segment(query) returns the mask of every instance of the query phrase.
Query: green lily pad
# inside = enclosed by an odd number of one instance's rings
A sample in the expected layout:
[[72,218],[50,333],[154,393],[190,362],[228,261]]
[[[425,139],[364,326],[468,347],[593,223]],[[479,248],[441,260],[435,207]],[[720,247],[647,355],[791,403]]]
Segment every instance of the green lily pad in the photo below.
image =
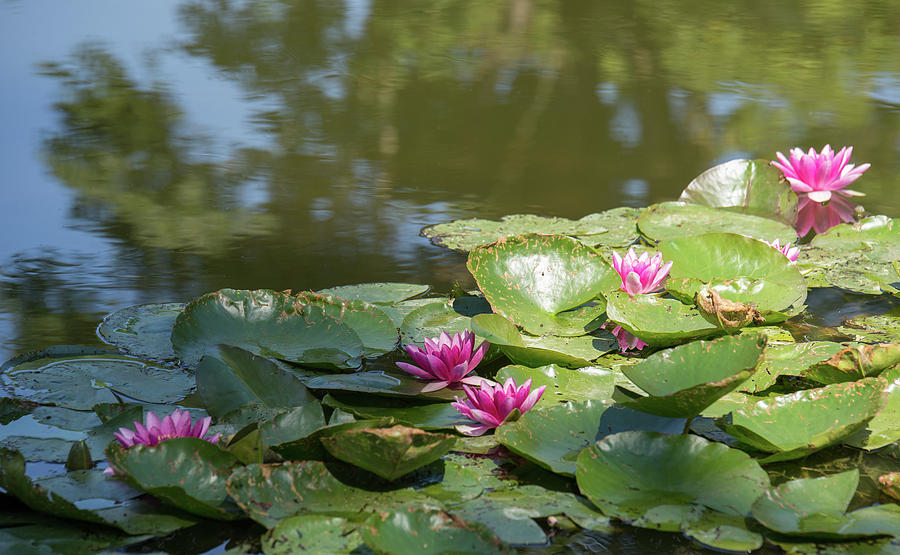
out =
[[876,376],[889,367],[900,364],[900,343],[888,343],[872,345],[861,345],[846,347],[826,360],[815,364],[806,372],[804,376],[825,384],[853,381],[866,377]]
[[616,348],[615,340],[609,337],[600,337],[592,335],[584,335],[579,337],[535,336],[520,333],[514,324],[501,315],[495,314],[480,314],[472,318],[472,328],[479,337],[483,337],[515,363],[533,367],[555,364],[568,367],[577,368],[591,365],[591,362]]
[[694,306],[688,306],[675,299],[661,297],[653,295],[637,295],[633,297],[622,291],[613,291],[607,295],[607,318],[650,345],[660,347],[673,345],[687,341],[720,333],[718,326],[707,321]]
[[[423,347],[425,338],[433,338],[439,336],[441,332],[446,332],[451,335],[470,330],[472,317],[477,314],[490,313],[491,309],[489,304],[481,297],[463,297],[449,300],[429,303],[414,310],[405,317],[400,327],[400,335],[401,341],[404,345],[413,344]],[[484,340],[479,335],[478,340]]]
[[767,491],[753,504],[752,511],[754,518],[768,528],[784,534],[822,539],[851,539],[871,536],[900,535],[900,506],[892,504],[867,507],[849,513],[845,512],[856,490],[859,479],[859,471],[854,469],[840,474],[825,477],[791,480]]
[[430,383],[398,370],[394,371],[369,371],[350,374],[341,374],[321,375],[306,381],[307,388],[315,390],[327,390],[348,391],[377,394],[381,395],[398,397],[419,397],[423,399],[440,400],[453,400],[458,394],[447,388],[431,392],[422,393],[422,389]]
[[389,305],[398,303],[426,293],[430,289],[429,285],[391,282],[381,282],[379,283],[366,283],[351,285],[337,286],[320,290],[316,292],[323,295],[332,295],[348,301],[359,300],[378,305]]
[[290,555],[301,552],[337,554],[353,552],[363,545],[362,539],[357,530],[358,525],[343,518],[316,514],[291,516],[279,522],[261,538],[262,547],[264,555]]
[[871,260],[879,262],[891,262],[900,259],[900,225],[891,218],[881,215],[866,218],[854,223],[845,223],[835,226],[813,238],[811,246],[845,252],[858,251]]
[[883,493],[895,499],[900,500],[900,472],[893,472],[879,476],[878,483],[879,488]]
[[483,525],[452,518],[442,511],[411,507],[405,510],[391,513],[386,512],[373,515],[363,525],[360,529],[361,536],[367,545],[379,553],[414,553],[423,555],[449,553],[462,554],[513,554],[513,550],[507,547]]
[[384,491],[371,491],[348,485],[334,477],[324,463],[317,461],[301,461],[281,464],[254,464],[236,469],[228,479],[227,492],[250,518],[269,528],[285,518],[300,514],[327,514],[351,519],[358,518],[360,512],[369,512],[381,510],[400,510],[409,505],[441,509],[439,502],[410,488],[406,488]]
[[[449,403],[432,403],[412,404],[395,399],[362,394],[349,394],[335,392],[327,395],[322,401],[325,405],[345,410],[361,418],[392,418],[399,422],[426,430],[447,429],[453,429],[457,426],[472,423]],[[465,397],[461,392],[456,392],[457,397]]]
[[269,443],[272,449],[283,458],[289,460],[325,460],[328,454],[323,445],[323,439],[335,435],[344,434],[359,429],[385,428],[394,425],[396,421],[388,417],[336,423],[314,427],[310,426],[305,430],[295,427],[297,431],[306,431],[307,433],[281,443]]
[[177,359],[170,339],[175,320],[185,307],[184,303],[163,303],[130,306],[107,315],[97,329],[97,333],[103,341],[135,357],[171,361]]
[[751,393],[756,393],[767,389],[776,383],[778,376],[784,375],[801,376],[812,366],[817,363],[828,359],[840,351],[844,347],[839,343],[824,341],[813,341],[801,343],[782,345],[768,344],[756,372],[745,382],[741,385],[740,390]]
[[[439,303],[446,303],[452,301],[447,297],[432,298],[419,298],[403,301],[390,305],[379,305],[382,310],[389,316],[396,327],[400,328],[405,317],[417,309],[430,304]],[[403,340],[401,334],[401,342]]]
[[713,341],[697,341],[651,355],[640,363],[622,368],[623,373],[636,385],[650,396],[633,396],[620,388],[614,398],[623,405],[641,411],[674,418],[691,418],[699,414],[721,397],[735,389],[754,373],[766,345],[766,336],[740,335],[723,337]]
[[534,335],[580,336],[593,330],[603,323],[601,317],[605,309],[604,303],[596,300],[601,291],[613,288],[620,278],[611,267],[590,247],[574,239],[562,236],[523,235],[510,237],[488,246],[476,248],[470,252],[467,266],[496,314],[504,316]]
[[130,536],[112,528],[101,526],[88,526],[83,523],[73,523],[62,520],[51,521],[31,525],[7,527],[0,529],[0,552],[22,555],[65,554],[86,554],[99,553],[108,549],[112,550],[145,541],[149,536]]
[[638,412],[623,406],[595,401],[581,401],[535,407],[526,413],[518,420],[499,427],[495,434],[498,440],[510,450],[542,467],[561,475],[574,476],[576,471],[576,459],[579,453],[594,442],[609,435],[625,431],[641,430],[668,433],[680,433],[686,422],[682,419],[665,418]]
[[397,345],[399,339],[397,327],[393,323],[389,315],[377,305],[360,300],[347,300],[334,296],[311,292],[303,292],[295,294],[298,300],[308,305],[321,307],[328,314],[338,321],[347,325],[355,331],[364,346],[364,358],[373,358],[393,350]]
[[401,425],[395,425],[390,427],[354,428],[338,433],[329,434],[320,440],[327,451],[334,457],[374,473],[381,477],[392,481],[414,470],[437,460],[451,449],[455,442],[455,437],[447,434],[432,433]]
[[806,283],[800,271],[779,251],[757,240],[732,233],[709,233],[661,242],[659,247],[664,259],[674,262],[665,286],[671,293],[685,302],[694,302],[696,295],[705,287],[715,291],[728,301],[755,305],[767,322],[776,322],[786,319],[778,314],[791,308],[801,307],[806,299]]
[[315,366],[339,368],[357,368],[367,351],[361,339],[351,325],[333,317],[322,306],[307,304],[292,295],[268,290],[253,291],[224,289],[203,296],[189,303],[176,321],[171,338],[174,350],[185,364],[196,364],[210,346],[222,343],[240,347],[259,355]]
[[5,388],[13,394],[43,404],[53,404],[70,409],[87,410],[98,404],[119,402],[118,394],[149,403],[167,403],[181,401],[193,388],[193,378],[185,372],[163,368],[143,360],[123,355],[112,350],[84,347],[60,346],[19,356],[7,361],[0,369],[0,380]]
[[790,460],[802,457],[839,442],[861,429],[872,419],[883,404],[884,392],[887,382],[881,378],[867,378],[854,382],[830,385],[822,388],[800,391],[758,402],[751,407],[733,411],[718,421],[717,425],[734,438],[759,450],[773,454],[761,459],[762,463]]
[[547,386],[546,390],[542,397],[544,404],[554,401],[610,400],[616,382],[627,382],[621,373],[601,367],[585,367],[577,369],[570,369],[554,365],[546,365],[535,368],[519,365],[512,365],[504,367],[497,372],[494,379],[498,382],[503,383],[509,378],[513,378],[517,384],[522,384],[528,379],[532,380],[532,389],[542,386]]
[[900,280],[895,264],[889,261],[872,260],[864,251],[852,251],[848,249],[832,249],[809,245],[803,245],[796,261],[798,267],[804,274],[810,287],[835,287],[859,294],[879,295],[884,292],[897,293]]
[[729,232],[767,241],[772,241],[777,238],[783,245],[795,242],[798,238],[796,232],[788,225],[763,217],[695,204],[687,204],[679,202],[665,202],[653,205],[644,210],[638,220],[638,228],[642,235],[654,242],[677,239],[714,232]]
[[637,239],[635,221],[639,212],[633,208],[622,207],[595,214],[591,214],[576,221],[560,218],[545,217],[533,215],[505,215],[500,222],[475,218],[434,225],[423,228],[420,233],[436,245],[467,253],[477,247],[488,245],[506,237],[534,233],[549,235],[568,235],[592,246],[603,245],[613,247],[622,247],[630,245]]
[[868,450],[878,449],[894,442],[900,440],[900,364],[882,372],[880,376],[889,385],[885,388],[886,398],[883,405],[872,419],[860,430],[844,440],[845,444]]
[[747,519],[742,515],[723,514],[719,512],[705,510],[694,520],[682,522],[681,531],[685,536],[709,548],[731,552],[750,552],[762,547],[763,537],[760,533],[749,530],[746,523]]
[[[724,514],[742,516],[748,513],[752,504],[770,485],[768,474],[750,456],[740,451],[691,435],[667,435],[651,432],[632,431],[615,434],[593,444],[578,456],[576,478],[580,490],[606,514],[635,525],[650,511],[667,506],[683,507],[702,506]],[[660,526],[663,531],[678,531],[684,519],[694,520],[682,511],[682,516]]]
[[781,171],[771,165],[770,161],[760,159],[756,160],[736,159],[718,165],[703,172],[690,183],[681,194],[679,201],[718,208],[732,208],[741,212],[774,219],[792,226],[797,217],[798,199],[788,183],[783,179]]
[[324,413],[319,402],[315,401],[302,406],[282,410],[273,416],[257,422],[261,440],[264,446],[270,447],[295,441],[307,437],[326,426]]
[[209,348],[195,370],[198,393],[210,415],[218,418],[247,404],[258,404],[273,407],[292,407],[318,402],[296,376],[280,368],[267,359],[253,354],[240,348],[226,345],[219,345]]
[[849,335],[857,341],[868,343],[900,342],[900,311],[893,310],[885,314],[872,316],[863,316],[850,319],[838,328],[839,332]]
[[225,481],[234,468],[240,465],[240,461],[233,455],[217,446],[199,438],[172,438],[153,446],[137,445],[126,449],[116,442],[111,443],[105,453],[118,476],[131,486],[144,491],[179,509],[207,518],[228,520],[241,517],[226,504]]

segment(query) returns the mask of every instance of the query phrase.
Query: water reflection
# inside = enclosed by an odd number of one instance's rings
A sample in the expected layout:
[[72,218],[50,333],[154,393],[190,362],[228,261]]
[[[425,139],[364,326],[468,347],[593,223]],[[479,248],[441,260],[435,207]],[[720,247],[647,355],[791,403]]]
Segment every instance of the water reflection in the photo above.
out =
[[[696,1],[557,3],[526,0],[424,6],[413,1],[195,0],[176,2],[179,31],[174,41],[162,36],[146,58],[156,60],[150,82],[137,78],[144,68],[127,65],[117,43],[88,43],[45,62],[40,71],[58,82],[57,125],[43,131],[42,163],[70,193],[70,222],[106,241],[102,253],[27,253],[1,264],[0,309],[7,350],[92,340],[93,327],[104,312],[132,302],[183,301],[219,287],[301,289],[364,281],[397,280],[429,283],[446,292],[455,281],[472,286],[461,257],[433,247],[416,235],[421,226],[457,218],[531,212],[575,218],[618,205],[640,206],[674,198],[690,179],[714,163],[738,156],[769,157],[792,146],[855,145],[858,160],[873,163],[858,188],[870,194],[863,202],[873,212],[900,215],[893,176],[900,172],[900,59],[897,54],[900,5],[885,0],[854,7],[834,0],[777,3]],[[241,90],[253,135],[209,135],[196,127],[183,100],[197,73]]]

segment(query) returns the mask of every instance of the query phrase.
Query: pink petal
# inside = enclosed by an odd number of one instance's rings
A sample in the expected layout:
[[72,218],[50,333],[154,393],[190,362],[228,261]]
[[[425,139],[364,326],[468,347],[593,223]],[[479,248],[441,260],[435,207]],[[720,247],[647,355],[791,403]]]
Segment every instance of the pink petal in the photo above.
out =
[[456,427],[457,430],[465,435],[474,437],[482,435],[489,430],[496,426],[489,426],[482,424],[477,425],[460,425]]
[[406,372],[414,375],[421,378],[426,379],[434,379],[437,377],[430,373],[418,367],[408,363],[402,362],[396,362],[395,364],[400,368]]
[[640,280],[640,276],[634,272],[630,272],[627,276],[625,280],[625,291],[631,296],[642,293],[643,288]]
[[422,393],[427,393],[439,390],[444,388],[448,386],[450,382],[446,381],[434,381],[425,385],[421,390]]
[[519,410],[524,413],[534,407],[534,406],[541,397],[545,390],[547,386],[540,386],[530,393],[523,403],[520,404]]

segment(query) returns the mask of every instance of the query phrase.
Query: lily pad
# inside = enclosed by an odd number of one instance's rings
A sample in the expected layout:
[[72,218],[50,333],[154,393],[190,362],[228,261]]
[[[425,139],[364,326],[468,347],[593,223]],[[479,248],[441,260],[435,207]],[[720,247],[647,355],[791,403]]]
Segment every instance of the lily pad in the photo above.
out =
[[561,401],[610,400],[616,382],[627,382],[623,375],[619,372],[600,367],[585,367],[577,369],[570,369],[554,365],[546,365],[535,368],[519,365],[512,365],[504,367],[498,371],[494,379],[502,384],[507,379],[512,377],[517,384],[523,384],[528,379],[532,380],[532,389],[542,386],[547,386],[546,390],[542,397],[544,404],[554,401]]
[[614,398],[618,402],[628,407],[658,415],[676,418],[691,418],[698,415],[717,400],[739,386],[754,373],[766,344],[765,336],[740,335],[723,337],[713,341],[697,341],[668,350],[655,353],[640,363],[622,368],[623,373],[636,385],[650,395],[633,397],[620,388]]
[[866,218],[854,223],[845,223],[835,226],[813,238],[811,246],[840,251],[846,253],[856,251],[864,255],[871,260],[879,262],[891,262],[900,259],[900,224],[896,223],[894,219],[881,215]]
[[878,449],[894,442],[900,440],[900,366],[896,366],[881,373],[880,377],[886,380],[888,386],[885,388],[886,398],[883,405],[872,419],[863,428],[843,441],[845,444],[868,450]]
[[742,212],[774,219],[788,225],[793,225],[797,215],[798,199],[788,183],[782,178],[782,173],[767,160],[736,159],[718,165],[703,172],[690,183],[681,194],[679,200],[684,202],[719,208],[732,208]]
[[552,364],[575,368],[587,366],[602,355],[615,349],[616,342],[610,337],[599,337],[592,335],[584,335],[579,337],[535,336],[520,333],[514,324],[501,315],[495,314],[483,314],[472,317],[472,328],[477,335],[483,337],[515,363],[533,367],[537,367]]
[[768,528],[783,534],[835,540],[900,534],[900,505],[879,505],[863,508],[849,513],[845,512],[856,490],[859,479],[859,471],[854,469],[840,474],[825,477],[791,480],[767,491],[753,504],[752,511],[754,518]]
[[846,321],[843,325],[838,328],[839,332],[849,335],[857,341],[868,343],[891,342],[900,342],[900,311],[893,310],[888,313],[880,315],[856,317]]
[[671,293],[685,302],[693,302],[697,294],[704,288],[713,290],[726,300],[755,306],[768,323],[776,322],[786,319],[780,313],[803,305],[806,299],[806,283],[800,271],[779,251],[760,241],[731,233],[709,233],[660,243],[659,248],[665,260],[674,262],[665,286]]
[[605,309],[602,299],[596,300],[601,292],[615,287],[615,283],[620,279],[613,269],[592,248],[572,238],[562,236],[522,235],[507,238],[487,246],[477,248],[470,252],[467,266],[496,314],[503,315],[533,335],[579,336],[594,330],[602,324],[601,317]]
[[156,359],[169,361],[177,359],[170,339],[175,320],[185,307],[184,303],[162,303],[160,304],[144,304],[127,307],[107,315],[97,329],[97,333],[103,341],[135,357]]
[[878,295],[887,292],[896,294],[900,289],[900,275],[897,271],[895,264],[889,261],[884,262],[870,258],[864,251],[854,251],[842,249],[830,249],[806,244],[801,249],[796,262],[798,267],[804,274],[810,287],[835,287],[859,294]]
[[483,525],[463,521],[457,518],[453,518],[441,511],[418,508],[409,508],[405,510],[390,513],[386,512],[375,514],[360,528],[361,535],[366,544],[379,553],[413,553],[425,555],[446,553],[497,554],[513,554],[513,550],[507,547],[487,529]]
[[339,374],[323,375],[311,379],[306,382],[307,388],[315,390],[331,390],[370,393],[389,396],[412,397],[420,397],[424,399],[441,400],[453,400],[458,393],[446,388],[441,390],[423,393],[422,390],[429,382],[404,373],[399,369],[395,371],[369,371],[350,374]]
[[709,548],[731,552],[751,552],[763,546],[763,536],[758,532],[749,530],[746,523],[747,519],[742,515],[723,514],[719,512],[704,510],[696,519],[688,522],[682,522],[681,532],[687,537]]
[[327,460],[328,454],[323,445],[323,439],[336,435],[345,434],[358,429],[386,428],[396,424],[396,421],[388,417],[373,419],[332,423],[315,427],[309,426],[304,430],[299,426],[294,426],[298,431],[306,431],[306,434],[281,443],[269,443],[273,450],[284,459],[291,460]]
[[807,369],[817,363],[828,359],[840,351],[844,347],[839,343],[824,341],[812,341],[802,343],[782,345],[769,344],[766,348],[757,370],[748,380],[741,385],[740,390],[751,393],[756,393],[767,389],[776,383],[778,376],[785,375],[800,376],[804,374]]
[[[326,405],[348,411],[362,418],[392,418],[399,422],[426,430],[445,429],[453,429],[457,426],[472,423],[469,419],[461,415],[458,410],[449,403],[430,403],[412,404],[395,399],[362,394],[351,394],[335,392],[326,396],[322,402]],[[457,397],[465,397],[461,392],[456,392]]]
[[378,305],[391,305],[424,294],[431,288],[427,285],[390,282],[382,282],[378,283],[366,283],[351,285],[337,286],[320,290],[316,292],[323,295],[331,295],[349,301],[359,300]]
[[772,241],[777,238],[783,244],[794,243],[798,238],[796,232],[788,225],[768,218],[700,205],[677,202],[666,202],[653,205],[644,210],[638,220],[638,227],[641,234],[654,242],[669,240],[705,234],[711,232],[729,232],[767,241]]
[[[578,456],[576,478],[580,490],[606,514],[635,525],[650,511],[670,506],[689,508],[696,505],[729,515],[743,516],[748,513],[752,504],[770,485],[768,474],[750,456],[740,451],[691,435],[667,435],[651,432],[632,431],[611,435],[587,448]],[[680,531],[682,521],[691,517],[682,511],[682,516],[661,526],[661,530]]]
[[384,491],[371,491],[348,485],[334,477],[324,463],[315,460],[280,464],[254,464],[239,468],[228,478],[227,489],[228,493],[249,517],[270,529],[282,519],[299,514],[327,514],[351,519],[358,518],[361,511],[370,512],[381,510],[400,510],[409,505],[439,509],[441,503],[410,488],[406,488]]
[[267,359],[253,354],[240,348],[226,345],[219,345],[209,348],[197,367],[196,378],[199,395],[209,414],[218,418],[245,405],[252,404],[259,404],[272,407],[292,407],[318,402],[296,376],[280,368]]
[[107,458],[119,477],[131,486],[144,491],[175,507],[202,517],[223,520],[237,519],[241,516],[226,504],[225,480],[240,463],[236,457],[218,446],[197,438],[172,438],[153,446],[137,445],[126,449],[116,442],[110,444],[106,451]]
[[291,555],[299,552],[322,553],[350,553],[362,546],[362,540],[357,530],[358,525],[343,518],[325,515],[311,514],[292,516],[281,521],[261,538],[262,547],[264,555]]
[[500,222],[475,218],[434,225],[423,228],[420,233],[436,245],[463,252],[467,252],[477,247],[488,245],[506,237],[534,233],[549,235],[568,235],[592,246],[603,245],[613,247],[623,247],[631,244],[638,238],[635,223],[638,213],[637,209],[624,207],[586,216],[577,221],[532,215],[505,215]]
[[208,348],[217,344],[227,344],[240,347],[259,355],[315,366],[338,368],[355,368],[361,364],[361,359],[367,352],[362,340],[350,325],[333,317],[321,306],[307,304],[292,295],[268,290],[253,291],[225,289],[203,296],[189,303],[176,321],[171,338],[174,350],[185,364],[196,364]]
[[302,292],[295,294],[298,300],[309,305],[321,307],[328,314],[338,321],[347,325],[355,331],[364,346],[364,357],[373,358],[391,351],[397,346],[398,339],[398,331],[390,317],[377,305],[360,300],[346,300],[336,296],[310,292]]
[[0,379],[7,390],[17,396],[44,404],[51,404],[77,410],[88,410],[97,404],[120,402],[117,394],[148,403],[168,403],[182,400],[193,388],[193,378],[185,372],[163,368],[146,361],[120,354],[112,350],[83,347],[60,346],[19,356],[7,361],[0,369]]
[[626,292],[614,291],[607,295],[607,316],[610,321],[620,325],[626,330],[652,346],[660,347],[673,345],[690,340],[721,333],[719,327],[705,319],[695,307],[686,305],[675,299],[661,297],[653,295],[637,295],[631,298]]
[[900,364],[900,343],[885,343],[873,345],[859,345],[847,347],[826,360],[813,365],[804,375],[804,376],[825,384],[845,382],[878,375],[887,368]]
[[381,477],[392,481],[414,470],[437,460],[451,449],[455,441],[455,437],[447,434],[432,433],[401,425],[395,425],[390,427],[352,428],[340,433],[332,433],[320,439],[324,447],[334,457],[374,473]]
[[802,457],[839,442],[861,429],[872,419],[883,404],[884,390],[888,383],[883,378],[867,378],[854,382],[830,385],[822,388],[800,391],[758,402],[751,407],[733,411],[718,421],[717,425],[734,438],[759,450],[772,454],[762,459],[762,463],[790,460]]
[[425,338],[433,338],[439,336],[441,332],[446,332],[451,335],[471,329],[471,318],[477,314],[490,313],[491,309],[489,304],[481,297],[463,297],[449,300],[429,303],[414,310],[405,317],[400,327],[400,335],[401,341],[404,345],[413,344],[423,346]]

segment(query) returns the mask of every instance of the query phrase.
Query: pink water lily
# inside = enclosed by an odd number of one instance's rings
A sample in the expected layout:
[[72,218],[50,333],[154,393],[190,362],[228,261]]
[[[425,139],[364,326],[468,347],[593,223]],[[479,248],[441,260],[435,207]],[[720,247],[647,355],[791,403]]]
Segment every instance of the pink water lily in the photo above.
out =
[[617,252],[613,252],[613,267],[619,275],[622,281],[621,289],[625,291],[632,297],[637,294],[653,293],[663,289],[663,283],[672,265],[672,261],[662,264],[662,255],[658,253],[651,258],[647,252],[642,253],[639,258],[632,247],[623,258]]
[[424,340],[425,348],[421,348],[415,345],[406,345],[405,349],[415,364],[396,362],[397,366],[408,373],[431,382],[423,387],[422,392],[436,391],[455,383],[478,385],[484,380],[477,376],[469,376],[483,358],[489,346],[488,342],[482,342],[478,348],[474,348],[475,336],[472,331],[467,330],[452,336],[442,331],[439,337]]
[[798,148],[791,149],[789,159],[780,152],[776,152],[778,160],[771,163],[781,170],[799,199],[798,213],[795,228],[800,236],[805,236],[812,228],[817,233],[821,233],[843,221],[850,222],[854,221],[853,214],[855,206],[846,198],[863,194],[844,188],[857,179],[871,166],[867,163],[857,166],[848,163],[852,152],[852,147],[843,147],[836,154],[829,145],[825,145],[819,154],[811,147],[807,153]]
[[525,413],[533,407],[541,397],[547,386],[540,386],[531,392],[531,379],[526,380],[521,386],[517,386],[513,378],[508,378],[503,385],[486,382],[477,390],[464,385],[464,390],[468,399],[451,403],[462,415],[478,422],[478,425],[465,425],[456,427],[463,433],[472,436],[480,436],[490,429],[495,428],[502,424],[514,409],[518,409],[521,413]]
[[783,246],[780,243],[780,241],[777,237],[773,242],[764,241],[765,243],[779,251],[792,262],[796,261],[800,250],[798,246],[794,246],[792,243],[788,243]]
[[626,330],[619,325],[615,325],[610,329],[612,322],[606,322],[601,327],[609,331],[614,335],[618,342],[620,352],[624,353],[630,350],[641,350],[648,345],[648,344]]

